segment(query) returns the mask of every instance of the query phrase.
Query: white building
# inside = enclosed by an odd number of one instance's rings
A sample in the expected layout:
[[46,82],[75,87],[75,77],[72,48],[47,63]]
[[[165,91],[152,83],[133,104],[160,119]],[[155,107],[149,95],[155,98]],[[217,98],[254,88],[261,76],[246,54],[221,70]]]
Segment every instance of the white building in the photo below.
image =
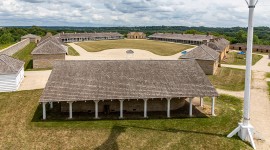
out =
[[16,91],[19,87],[24,77],[24,62],[21,61],[13,58],[7,55],[3,54],[1,55],[0,56],[0,92],[7,92]]

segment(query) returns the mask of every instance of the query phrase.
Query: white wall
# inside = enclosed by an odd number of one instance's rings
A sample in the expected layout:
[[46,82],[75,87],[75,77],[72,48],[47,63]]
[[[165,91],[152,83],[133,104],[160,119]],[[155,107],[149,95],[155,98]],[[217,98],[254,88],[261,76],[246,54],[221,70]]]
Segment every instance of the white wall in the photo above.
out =
[[4,75],[0,75],[0,92],[7,92],[16,91],[19,87],[21,83],[24,78],[24,68],[21,68],[20,72],[17,74]]

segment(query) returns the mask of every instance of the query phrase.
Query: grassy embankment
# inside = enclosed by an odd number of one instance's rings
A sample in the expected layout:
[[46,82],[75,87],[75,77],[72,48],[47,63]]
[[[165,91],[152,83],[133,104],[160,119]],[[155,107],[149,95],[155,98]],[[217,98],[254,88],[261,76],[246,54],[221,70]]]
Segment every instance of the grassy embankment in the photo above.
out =
[[31,53],[36,46],[36,44],[35,43],[31,43],[29,44],[24,48],[13,55],[13,57],[20,60],[25,62],[24,68],[26,69],[24,70],[29,70],[30,68],[30,71],[33,67],[33,62]]
[[240,91],[244,90],[245,74],[245,70],[229,68],[221,67],[222,68],[218,68],[216,73],[217,74],[208,76],[211,82],[216,88],[232,91]]
[[176,43],[171,43],[158,41],[144,40],[107,40],[105,41],[97,41],[87,42],[77,43],[77,45],[78,45],[84,49],[89,52],[97,52],[109,49],[124,49],[122,48],[131,49],[139,49],[149,51],[155,54],[163,56],[170,56],[178,53],[182,51],[193,47],[194,46],[180,44]]
[[80,56],[80,55],[73,47],[69,46],[68,47],[68,55],[73,56]]
[[[246,63],[245,55],[240,55],[236,53],[238,52],[230,52],[229,54],[228,52],[226,59],[221,62],[223,64],[239,65],[245,65]],[[264,57],[261,55],[253,54],[252,63],[252,65],[254,65],[262,58]]]
[[[25,91],[9,93],[0,93],[0,140],[0,149],[213,149],[217,150],[230,149],[252,149],[238,138],[227,138],[226,135],[236,127],[241,118],[242,100],[230,96],[222,95],[216,100],[217,117],[189,118],[163,119],[153,119],[143,120],[100,120],[84,121],[68,120],[54,121],[50,120],[44,121],[40,120],[42,111],[38,101],[43,90],[34,90],[32,91]],[[205,99],[205,104],[210,106],[210,99]]]

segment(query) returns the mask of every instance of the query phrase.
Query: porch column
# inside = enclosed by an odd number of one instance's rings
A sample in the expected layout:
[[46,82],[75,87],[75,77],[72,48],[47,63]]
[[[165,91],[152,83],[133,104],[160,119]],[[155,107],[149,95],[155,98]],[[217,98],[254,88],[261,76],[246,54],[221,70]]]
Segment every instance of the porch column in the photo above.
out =
[[167,118],[170,118],[170,104],[171,98],[167,99]]
[[124,100],[119,100],[120,102],[120,115],[119,119],[123,119],[123,104]]
[[147,103],[148,99],[144,99],[144,118],[147,118]]
[[69,119],[72,119],[73,118],[72,114],[73,116],[72,107],[73,102],[68,102],[69,104]]
[[212,97],[212,103],[211,110],[211,114],[212,116],[216,116],[215,113],[215,97]]
[[203,107],[204,103],[203,105],[204,101],[203,97],[200,97],[200,106]]
[[53,109],[53,102],[50,102],[50,109]]
[[46,102],[42,102],[43,114],[43,120],[46,120]]
[[193,98],[189,98],[189,104],[190,102],[189,109],[189,116],[192,117],[192,102]]
[[95,101],[95,119],[96,119],[100,118],[98,116],[98,104],[99,100],[95,100],[94,103]]

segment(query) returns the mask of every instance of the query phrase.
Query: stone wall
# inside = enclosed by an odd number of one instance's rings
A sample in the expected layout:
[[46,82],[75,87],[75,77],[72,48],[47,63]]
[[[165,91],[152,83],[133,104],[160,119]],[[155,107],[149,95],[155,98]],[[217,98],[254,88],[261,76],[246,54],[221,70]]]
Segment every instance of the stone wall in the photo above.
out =
[[0,50],[0,54],[5,54],[9,56],[11,56],[17,52],[21,50],[25,47],[30,43],[30,40],[29,39],[25,39],[25,40],[19,42],[1,51]]
[[[257,45],[253,45],[253,52],[254,52],[269,53],[270,51],[270,46],[263,46]],[[247,45],[245,44],[232,44],[231,46],[230,44],[230,49],[235,50],[246,51],[247,49]]]
[[215,74],[216,71],[218,67],[219,62],[218,60],[214,61],[208,60],[196,60],[205,73],[207,75],[211,75]]
[[57,60],[65,60],[65,54],[56,54],[52,55],[52,54],[50,55],[40,54],[37,54],[33,55],[33,68],[35,69],[39,68],[39,69],[43,68],[44,69],[48,68],[52,68],[53,64],[54,61]]
[[[129,112],[143,112],[144,110],[144,100],[140,99],[138,100],[125,100],[123,103],[123,110]],[[147,110],[150,111],[166,111],[167,109],[167,100],[165,99],[152,99],[147,101]],[[92,101],[88,101],[84,102],[74,102],[72,108],[74,113],[75,112],[95,112],[95,103]],[[120,104],[119,100],[114,100],[112,101],[108,100],[106,101],[99,101],[99,112],[104,112],[104,107],[105,105],[109,105],[111,113],[112,112],[119,112],[120,110]],[[184,106],[185,102],[185,98],[181,98],[181,99],[176,98],[171,100],[171,110],[175,110],[180,108]],[[64,112],[68,112],[69,110],[69,104],[66,102],[61,102],[61,111]]]

